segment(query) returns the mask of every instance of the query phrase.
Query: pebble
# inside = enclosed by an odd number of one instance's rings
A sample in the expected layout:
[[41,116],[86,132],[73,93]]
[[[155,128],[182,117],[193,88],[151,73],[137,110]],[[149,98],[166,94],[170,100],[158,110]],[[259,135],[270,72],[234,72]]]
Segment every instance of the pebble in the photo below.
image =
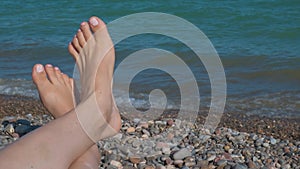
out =
[[[294,140],[283,140],[255,133],[245,133],[239,132],[226,128],[218,128],[216,131],[204,130],[201,125],[192,125],[184,121],[170,119],[162,120],[164,119],[157,120],[143,121],[139,119],[132,120],[134,121],[123,120],[122,130],[114,137],[99,141],[99,149],[102,155],[100,168],[107,168],[128,169],[139,168],[170,169],[177,168],[224,169],[228,169],[233,168],[237,169],[258,168],[297,168],[300,164],[299,156],[300,152],[300,141]],[[6,117],[7,121],[2,121],[0,136],[0,149],[18,139],[30,126],[30,130],[38,128],[41,120],[46,123],[45,119],[52,119],[45,116],[36,117],[25,115],[29,117],[25,119],[19,119],[15,117]],[[4,134],[6,132],[11,134]]]
[[15,122],[19,125],[25,125],[30,126],[31,124],[31,122],[25,119],[19,119]]
[[224,146],[224,149],[227,153],[230,149],[230,146],[229,145],[225,145],[227,146]]
[[31,126],[29,125],[22,125],[24,124],[16,126],[15,131],[17,133],[21,136],[25,135],[26,134],[31,131]]
[[173,155],[173,159],[176,160],[181,160],[187,157],[192,155],[190,151],[186,148],[183,148],[181,149]]
[[122,169],[123,168],[123,164],[122,166],[121,162],[113,160],[110,162],[111,165],[117,167],[118,169]]
[[139,163],[144,159],[142,158],[137,156],[133,156],[129,158],[132,163],[135,164]]
[[127,133],[131,133],[135,132],[135,128],[134,127],[130,127],[128,128],[127,129]]
[[13,134],[15,130],[13,124],[8,124],[7,126],[6,124],[5,131],[8,132],[9,134]]
[[248,169],[248,167],[246,165],[237,163],[233,168],[234,169]]
[[273,146],[274,145],[277,143],[277,140],[273,138],[270,138],[270,142]]
[[138,126],[142,127],[143,128],[148,129],[149,128],[149,124],[146,122],[140,122]]
[[175,165],[179,167],[182,167],[184,162],[183,160],[175,160],[174,162],[174,166]]

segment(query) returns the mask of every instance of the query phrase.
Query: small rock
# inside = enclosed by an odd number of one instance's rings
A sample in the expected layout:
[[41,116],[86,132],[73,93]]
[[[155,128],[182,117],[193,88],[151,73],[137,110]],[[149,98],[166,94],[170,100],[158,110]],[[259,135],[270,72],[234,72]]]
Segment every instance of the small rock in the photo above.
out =
[[147,166],[143,169],[155,169],[155,167],[151,166]]
[[135,140],[132,142],[132,146],[137,148],[138,147],[142,146],[141,145],[141,142],[139,140]]
[[274,145],[277,143],[277,140],[273,138],[270,138],[270,142],[273,146]]
[[10,122],[8,120],[4,120],[2,123],[2,124],[5,128]]
[[141,138],[146,139],[150,138],[149,137],[148,135],[144,134],[141,136]]
[[168,157],[164,160],[165,162],[165,164],[170,165],[174,162],[173,161],[170,157]]
[[209,162],[206,160],[201,160],[197,162],[199,163],[198,164],[200,168],[203,168],[208,167]]
[[4,121],[13,122],[14,122],[18,119],[14,116],[5,116],[5,118],[4,116],[2,120]]
[[26,125],[30,126],[31,124],[31,122],[27,120],[23,119],[19,119],[15,122],[19,125]]
[[128,159],[134,164],[136,164],[140,163],[143,159],[140,157],[136,156],[132,156]]
[[214,155],[212,155],[206,159],[208,160],[206,161],[211,161],[215,160],[216,156],[217,155],[212,154]]
[[174,121],[171,119],[167,120],[168,127],[169,126],[173,126],[174,125]]
[[135,128],[134,127],[130,127],[128,128],[127,129],[127,133],[131,133],[135,132]]
[[163,147],[162,150],[163,154],[169,155],[171,152],[170,148],[168,147]]
[[263,147],[267,147],[265,148],[269,147],[269,143],[263,143]]
[[30,114],[25,115],[25,116],[27,119],[32,120],[33,118],[32,114],[28,113]]
[[217,135],[220,135],[221,133],[220,127],[219,129],[218,127],[215,131],[216,136]]
[[169,148],[169,145],[167,143],[161,142],[157,142],[156,144],[156,148],[160,149],[165,148]]
[[133,121],[135,125],[139,124],[141,120],[141,119],[138,118],[134,118]]
[[11,134],[13,134],[15,130],[14,129],[13,124],[9,124],[5,127],[5,131]]
[[143,128],[148,129],[149,125],[147,122],[140,122],[138,126],[142,127]]
[[238,164],[240,163],[236,164],[233,168],[234,169],[248,169],[248,167],[243,164]]
[[167,139],[170,140],[172,140],[174,138],[174,134],[172,133],[168,133],[167,135]]
[[16,125],[15,132],[19,134],[20,138],[21,137],[31,131],[31,126],[29,125],[30,126],[26,125],[18,125],[17,127]]
[[143,128],[142,133],[148,135],[146,136],[150,136],[149,130],[148,132],[145,128],[144,130]]
[[194,162],[186,162],[184,163],[186,167],[191,167],[196,165],[196,164],[195,160]]
[[175,165],[179,167],[182,167],[183,165],[183,160],[175,160],[174,162],[174,166]]
[[175,169],[175,166],[173,165],[168,165],[167,164],[166,169]]
[[162,165],[157,165],[155,169],[166,169],[166,167]]
[[173,155],[174,160],[181,160],[187,157],[192,155],[190,151],[186,148],[183,148],[181,149]]
[[229,151],[230,147],[231,146],[227,145],[225,147],[224,145],[224,149],[227,153]]
[[13,133],[12,136],[16,139],[18,139],[20,137],[18,133]]
[[110,162],[111,165],[117,167],[118,169],[122,169],[123,167],[123,166],[120,162],[113,160]]
[[227,161],[225,160],[219,160],[217,163],[218,166],[225,166],[227,163]]
[[178,119],[176,119],[175,122],[175,126],[179,128],[181,124],[182,121]]
[[248,163],[248,167],[251,169],[252,168],[257,168],[256,164],[252,161],[250,160]]
[[122,133],[119,133],[114,136],[113,137],[113,138],[121,141],[122,137],[123,137]]

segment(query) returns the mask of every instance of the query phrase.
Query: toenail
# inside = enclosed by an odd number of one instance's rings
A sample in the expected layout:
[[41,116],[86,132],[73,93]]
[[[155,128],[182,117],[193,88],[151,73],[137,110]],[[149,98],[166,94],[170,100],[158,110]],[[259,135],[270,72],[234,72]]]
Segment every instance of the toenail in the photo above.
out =
[[47,64],[46,67],[54,67],[50,64]]
[[81,29],[78,29],[78,32],[81,32]]
[[98,20],[97,22],[96,18],[92,18],[91,17],[90,22],[93,26],[97,26],[98,24]]
[[53,68],[56,70],[59,70],[59,68],[57,67]]
[[81,26],[83,26],[87,23],[83,22],[82,21]]
[[39,74],[40,73],[44,71],[44,69],[42,65],[38,65],[36,68],[36,70]]

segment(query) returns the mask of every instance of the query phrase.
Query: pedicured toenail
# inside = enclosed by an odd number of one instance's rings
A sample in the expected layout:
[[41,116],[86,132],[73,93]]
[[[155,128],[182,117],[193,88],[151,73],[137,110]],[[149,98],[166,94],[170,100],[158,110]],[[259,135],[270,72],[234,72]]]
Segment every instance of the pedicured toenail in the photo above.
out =
[[59,70],[59,68],[57,67],[53,68],[56,70]]
[[47,64],[46,67],[54,67],[50,64]]
[[93,26],[97,26],[98,25],[98,21],[94,18],[92,18],[91,17],[90,22]]
[[42,65],[38,65],[36,68],[36,70],[39,74],[40,73],[44,71],[44,69]]

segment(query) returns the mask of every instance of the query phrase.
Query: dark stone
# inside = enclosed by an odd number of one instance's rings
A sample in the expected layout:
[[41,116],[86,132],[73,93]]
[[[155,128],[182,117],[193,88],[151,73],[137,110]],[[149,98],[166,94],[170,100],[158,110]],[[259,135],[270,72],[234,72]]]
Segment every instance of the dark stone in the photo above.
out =
[[31,122],[27,120],[23,119],[19,119],[15,122],[19,125],[26,125],[30,126],[31,124]]
[[4,127],[4,128],[10,123],[8,122],[10,121],[6,120],[2,122],[2,124]]
[[28,125],[19,125],[15,127],[15,132],[19,134],[20,138],[21,137],[30,132],[40,127],[40,125],[36,125],[32,126]]
[[232,168],[235,169],[248,169],[248,167],[246,165],[238,163],[239,164],[237,164]]
[[31,126],[27,125],[18,125],[17,127],[16,125],[15,132],[16,133],[18,133],[20,137],[21,137],[31,131]]
[[34,125],[32,126],[31,127],[31,131],[32,131],[42,126],[40,125]]

